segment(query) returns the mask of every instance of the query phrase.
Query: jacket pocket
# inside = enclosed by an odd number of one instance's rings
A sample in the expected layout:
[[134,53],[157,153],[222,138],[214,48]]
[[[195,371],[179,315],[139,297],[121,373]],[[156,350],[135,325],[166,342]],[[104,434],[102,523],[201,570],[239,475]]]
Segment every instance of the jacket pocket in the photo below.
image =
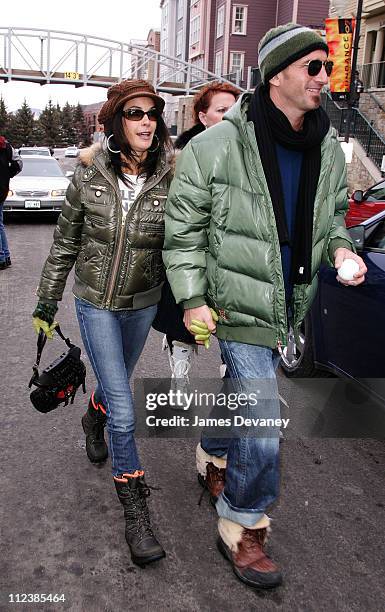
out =
[[75,266],[75,273],[80,280],[98,292],[99,290],[101,279],[101,274],[108,250],[108,244],[106,244],[89,237],[87,241],[80,251]]

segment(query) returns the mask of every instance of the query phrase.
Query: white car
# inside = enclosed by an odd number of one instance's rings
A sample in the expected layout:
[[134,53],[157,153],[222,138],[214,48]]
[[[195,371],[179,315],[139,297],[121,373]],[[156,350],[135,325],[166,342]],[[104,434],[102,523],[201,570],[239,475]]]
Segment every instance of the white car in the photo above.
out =
[[[64,173],[56,159],[42,156],[27,156],[23,158],[23,168],[21,172],[10,180],[9,192],[7,198],[4,203],[4,211],[24,212],[34,210],[42,212],[51,212],[56,211],[60,212],[65,199],[65,195],[69,182],[69,178]],[[68,171],[68,175],[73,174]]]
[[77,157],[79,153],[79,151],[77,147],[75,146],[70,146],[65,150],[64,155],[66,157]]

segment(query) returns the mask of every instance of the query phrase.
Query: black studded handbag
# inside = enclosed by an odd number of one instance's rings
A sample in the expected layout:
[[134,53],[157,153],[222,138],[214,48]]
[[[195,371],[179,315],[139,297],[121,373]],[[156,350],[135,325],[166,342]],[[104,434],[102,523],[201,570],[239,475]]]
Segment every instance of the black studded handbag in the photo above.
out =
[[47,338],[44,332],[40,331],[37,341],[37,354],[36,361],[33,367],[33,374],[29,384],[29,388],[36,387],[30,394],[30,399],[35,409],[42,413],[46,413],[52,411],[62,403],[66,406],[70,403],[72,404],[78,388],[82,385],[83,393],[86,393],[85,383],[86,373],[86,368],[84,363],[81,359],[81,352],[80,348],[71,343],[70,339],[65,337],[62,333],[60,328],[57,324],[55,330],[68,347],[68,351],[63,353],[39,374],[38,365],[39,367],[41,357]]

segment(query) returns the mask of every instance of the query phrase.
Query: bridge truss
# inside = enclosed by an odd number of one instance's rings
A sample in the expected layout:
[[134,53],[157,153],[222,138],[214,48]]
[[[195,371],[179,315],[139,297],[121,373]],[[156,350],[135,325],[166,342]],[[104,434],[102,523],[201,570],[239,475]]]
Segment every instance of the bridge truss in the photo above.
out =
[[87,86],[109,87],[113,83],[132,78],[144,78],[151,81],[157,91],[177,95],[192,94],[206,83],[215,80],[230,82],[239,86],[239,75],[234,74],[230,80],[207,71],[195,65],[161,53],[147,47],[88,35],[61,31],[30,28],[0,27],[0,79],[6,82],[15,81],[26,81],[44,84],[71,84],[76,87]]

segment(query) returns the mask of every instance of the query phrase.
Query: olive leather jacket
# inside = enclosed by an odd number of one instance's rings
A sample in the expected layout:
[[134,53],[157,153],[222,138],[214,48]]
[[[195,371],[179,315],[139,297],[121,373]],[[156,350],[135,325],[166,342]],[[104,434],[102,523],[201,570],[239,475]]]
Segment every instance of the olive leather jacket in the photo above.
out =
[[109,164],[109,156],[99,143],[81,152],[81,162],[76,169],[72,181],[68,187],[64,204],[54,234],[54,240],[48,257],[43,268],[37,294],[42,301],[56,301],[61,300],[69,272],[75,263],[75,279],[73,290],[75,296],[88,302],[98,308],[114,310],[145,308],[159,302],[164,276],[164,269],[162,261],[162,249],[164,238],[164,209],[171,177],[170,164],[163,158],[154,174],[144,184],[141,191],[124,219],[122,213],[121,195],[117,178]]

